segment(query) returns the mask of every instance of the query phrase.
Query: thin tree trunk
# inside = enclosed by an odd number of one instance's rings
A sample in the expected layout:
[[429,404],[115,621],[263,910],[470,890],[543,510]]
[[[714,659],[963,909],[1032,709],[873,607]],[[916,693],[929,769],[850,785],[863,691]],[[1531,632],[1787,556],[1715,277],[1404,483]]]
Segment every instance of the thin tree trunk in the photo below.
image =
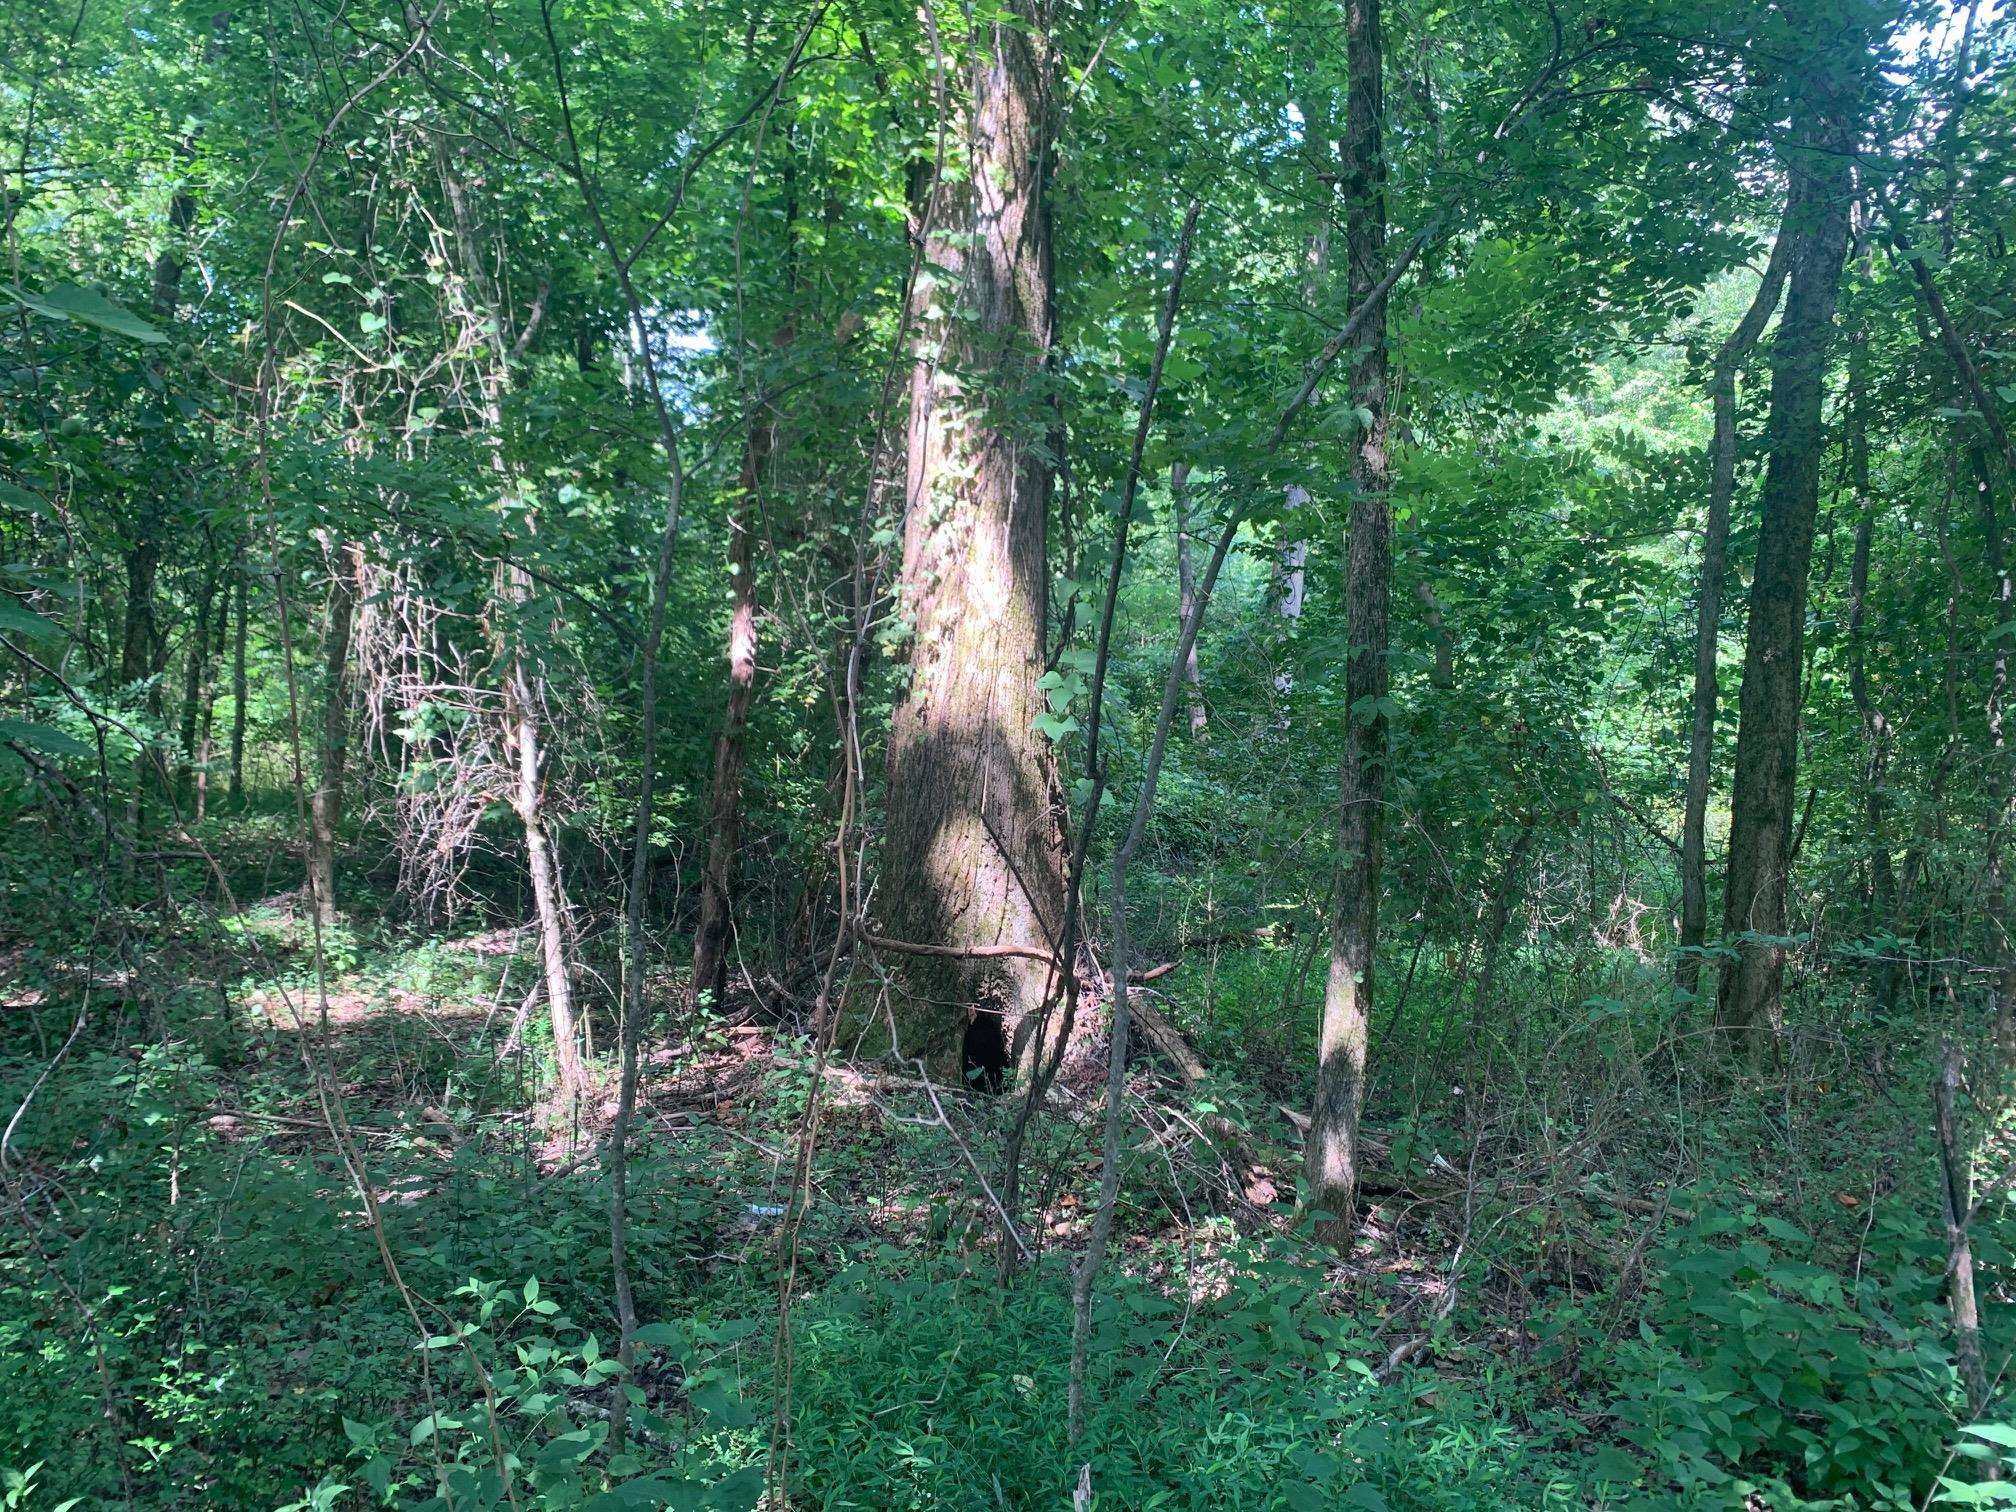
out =
[[[542,966],[555,1047],[557,1078],[563,1097],[576,1096],[586,1083],[571,980],[566,919],[559,864],[545,820],[538,692],[527,677],[522,660],[514,654],[507,677],[507,709],[514,760],[513,806],[523,829],[541,943]],[[528,596],[520,569],[510,568],[512,609],[522,609]]]
[[1989,1390],[1980,1337],[1980,1319],[1970,1232],[1972,1208],[1968,1161],[1959,1135],[1957,1105],[1961,1067],[1957,1043],[1947,1040],[1934,1084],[1935,1121],[1941,1170],[1941,1196],[1948,1252],[1946,1281],[1948,1306],[1953,1326],[1955,1362],[1966,1393],[1969,1417],[1977,1417],[1987,1404]]
[[247,673],[247,626],[249,586],[246,560],[241,546],[237,562],[235,592],[235,619],[232,667],[233,706],[230,741],[228,798],[234,809],[242,808],[244,788],[244,758],[247,717],[248,678]]
[[[1019,0],[1014,18],[988,24],[974,43],[967,183],[940,187],[951,213],[922,217],[931,246],[913,298],[919,347],[911,381],[901,600],[914,625],[907,687],[894,713],[889,743],[882,907],[888,932],[903,941],[963,948],[1007,944],[1055,950],[1063,923],[1063,861],[1051,753],[1035,722],[1048,713],[1042,691],[1047,585],[1046,527],[1051,480],[1045,419],[1029,412],[1052,345],[1052,268],[1045,186],[1050,106],[1035,39],[1041,29]],[[901,1055],[954,1071],[974,1036],[994,1042],[980,1052],[1000,1067],[1024,1051],[1055,974],[1033,958],[908,958],[894,1020]]]
[[1675,968],[1676,985],[1690,994],[1698,994],[1708,915],[1706,875],[1706,816],[1712,780],[1713,747],[1718,695],[1719,637],[1737,453],[1736,375],[1778,305],[1789,260],[1790,226],[1801,195],[1802,178],[1792,176],[1786,209],[1762,278],[1750,307],[1718,352],[1709,382],[1714,421],[1710,450],[1710,497],[1704,531],[1697,604],[1692,717],[1680,856],[1682,914]]
[[[734,903],[748,725],[755,699],[759,638],[753,543],[766,475],[779,448],[781,416],[777,406],[760,392],[760,382],[743,384],[754,406],[745,442],[740,485],[728,509],[729,565],[734,599],[727,646],[729,686],[722,724],[715,741],[706,847],[690,982],[691,1001],[696,1004],[708,992],[717,1008],[725,998],[729,948],[734,930]],[[804,292],[797,247],[797,204],[791,132],[786,129],[784,170],[786,193],[782,233],[788,272],[784,283],[792,299]],[[777,352],[788,352],[796,337],[795,305],[789,304],[771,342]]]
[[[1871,491],[1866,416],[1867,337],[1859,332],[1851,363],[1848,451],[1851,484],[1857,507],[1857,522],[1851,559],[1847,632],[1847,660],[1851,696],[1864,737],[1863,803],[1869,853],[1869,922],[1875,930],[1894,936],[1898,925],[1896,876],[1891,855],[1886,792],[1891,732],[1888,720],[1875,700],[1867,670],[1869,583],[1876,504]],[[1874,979],[1877,1004],[1886,1009],[1893,1007],[1898,973],[1893,948],[1887,945]]]
[[729,689],[723,721],[715,743],[706,857],[701,882],[698,922],[694,942],[691,990],[695,1004],[707,992],[718,1007],[725,995],[729,944],[732,925],[732,893],[739,838],[742,781],[748,724],[754,700],[758,645],[757,610],[752,554],[753,511],[762,476],[775,441],[775,414],[766,406],[746,441],[740,491],[728,514],[729,563],[734,599],[728,642]]
[[[1985,874],[1986,910],[1996,971],[1994,997],[1996,1039],[2005,1058],[2016,1058],[2016,912],[2005,855],[2012,828],[2016,828],[2016,746],[2006,728],[2009,675],[2009,627],[2016,622],[2016,585],[2006,558],[2000,511],[1993,491],[1993,466],[1983,447],[1976,445],[1969,448],[1983,530],[1985,555],[1996,598],[1996,619],[1987,718],[1995,762],[1995,813],[1989,825]],[[2016,478],[2016,449],[1996,398],[1973,359],[1924,259],[1908,253],[1905,258],[1965,397],[1972,400],[1975,419],[2009,478]]]
[[1376,292],[1385,268],[1386,219],[1383,139],[1383,41],[1379,0],[1347,0],[1345,32],[1348,90],[1341,184],[1345,200],[1349,295],[1354,311],[1376,300],[1351,345],[1351,400],[1370,420],[1356,439],[1352,460],[1345,589],[1348,653],[1338,842],[1329,967],[1319,1031],[1317,1081],[1306,1151],[1309,1203],[1319,1214],[1318,1233],[1326,1242],[1347,1249],[1354,1231],[1360,1155],[1358,1134],[1374,979],[1384,819],[1383,809],[1392,522],[1389,491],[1385,299]]
[[2016,941],[2011,940],[2011,902],[2007,860],[2012,827],[2016,827],[2016,743],[2010,739],[2007,704],[2010,681],[2010,629],[2016,622],[2016,577],[2011,571],[1988,458],[1975,448],[1971,456],[1988,573],[1995,599],[1996,632],[1992,637],[1991,667],[1985,715],[1994,762],[1991,777],[1993,812],[1987,830],[1983,888],[1991,957],[1995,970],[1993,999],[1996,1040],[2005,1061],[2016,1060]]
[[327,927],[337,920],[335,856],[344,803],[350,694],[349,663],[355,614],[358,561],[355,549],[344,545],[330,551],[331,577],[322,652],[324,678],[323,707],[319,741],[317,785],[311,797],[308,857],[306,878],[310,908],[318,922]]
[[[1179,594],[1179,625],[1189,618],[1196,596],[1190,524],[1190,503],[1187,485],[1190,468],[1188,463],[1175,463],[1171,467],[1170,485],[1176,525],[1176,552]],[[1201,672],[1194,641],[1185,660],[1184,674],[1189,700],[1188,722],[1192,739],[1199,742],[1208,738],[1208,710],[1203,696]]]
[[[199,825],[206,818],[210,786],[211,766],[215,753],[214,724],[217,673],[221,662],[221,652],[207,661],[200,693],[201,715],[196,750],[193,818]],[[220,618],[229,611],[228,599],[220,611]]]
[[[1084,1428],[1093,1292],[1113,1227],[1120,1182],[1120,1152],[1129,1033],[1129,979],[1131,948],[1127,912],[1128,870],[1151,815],[1182,679],[1181,668],[1194,646],[1204,606],[1232,538],[1229,529],[1208,567],[1203,592],[1180,626],[1176,660],[1169,669],[1129,827],[1110,860],[1113,918],[1110,1030],[1102,1127],[1100,1188],[1087,1245],[1072,1274],[1073,1332],[1067,1391],[1067,1432],[1074,1443]],[[1098,747],[1115,612],[1126,565],[1135,493],[1180,301],[1200,205],[1194,198],[1186,213],[1122,489],[1111,564],[1102,605],[1089,717],[1087,769],[1094,788],[1074,851],[1066,928],[1065,969],[1071,970],[1070,947],[1082,917],[1083,865],[1106,775]],[[1041,1091],[1041,1071],[1024,1108],[1024,1122]],[[1059,1058],[1069,1035],[1068,1023],[1058,1035]],[[1067,987],[1067,1007],[1076,1001]]]
[[1490,909],[1486,923],[1476,988],[1471,998],[1469,1021],[1469,1054],[1474,1057],[1495,987],[1502,945],[1519,898],[1520,886],[1538,829],[1538,818],[1530,814],[1522,819],[1520,828],[1506,854],[1492,890]]
[[[503,677],[508,745],[515,763],[511,802],[525,836],[528,875],[533,889],[547,1002],[555,1048],[557,1082],[564,1098],[575,1098],[586,1085],[581,1032],[575,1009],[562,873],[546,816],[543,744],[544,683],[535,669],[528,669],[522,621],[533,597],[530,574],[514,561],[500,571],[507,622],[500,630],[508,645]],[[483,260],[477,221],[462,178],[447,144],[435,138],[436,166],[447,202],[462,273],[456,294],[474,343],[483,350],[482,414],[491,468],[499,487],[499,512],[508,513],[521,492],[504,445],[504,397],[511,384],[512,353],[523,348],[523,337],[514,340],[509,313]],[[526,508],[526,537],[533,535],[533,517]]]
[[1719,983],[1718,1023],[1754,1050],[1780,1028],[1788,871],[1795,809],[1807,583],[1816,524],[1825,376],[1834,333],[1834,311],[1848,239],[1853,109],[1843,108],[1803,129],[1789,171],[1806,179],[1795,223],[1789,218],[1781,234],[1792,239],[1785,309],[1775,344],[1768,432],[1770,453],[1761,494],[1762,523],[1753,580],[1739,716],[1724,923],[1724,935],[1739,953]]
[[217,582],[216,564],[213,556],[204,567],[189,644],[185,654],[183,686],[179,722],[177,758],[184,781],[188,780],[198,761],[197,740],[204,720],[202,698],[209,684],[208,673],[213,628],[212,618]]

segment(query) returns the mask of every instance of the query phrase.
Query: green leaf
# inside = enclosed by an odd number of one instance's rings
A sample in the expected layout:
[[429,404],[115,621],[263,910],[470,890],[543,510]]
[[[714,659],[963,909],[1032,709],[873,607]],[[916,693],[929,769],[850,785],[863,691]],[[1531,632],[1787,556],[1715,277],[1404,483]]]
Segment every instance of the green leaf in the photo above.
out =
[[0,718],[0,740],[19,741],[53,756],[89,759],[95,755],[93,748],[62,730],[54,727],[10,718]]
[[65,282],[38,294],[11,286],[5,291],[16,302],[49,318],[67,321],[74,320],[146,343],[164,343],[168,338],[163,332],[97,291]]
[[52,506],[40,496],[25,488],[0,480],[0,502],[12,507],[23,509],[45,517],[53,514]]
[[65,633],[61,626],[0,593],[0,632],[13,633],[33,639],[61,639]]
[[582,1512],[625,1512],[629,1509],[694,1509],[702,1506],[708,1488],[701,1482],[653,1476],[618,1485],[589,1499],[582,1507]]

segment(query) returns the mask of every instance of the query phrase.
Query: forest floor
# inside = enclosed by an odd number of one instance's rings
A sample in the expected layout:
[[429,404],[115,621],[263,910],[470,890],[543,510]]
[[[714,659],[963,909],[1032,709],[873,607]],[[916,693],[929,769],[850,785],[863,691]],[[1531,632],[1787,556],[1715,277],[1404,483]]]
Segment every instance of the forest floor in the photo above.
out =
[[[491,1460],[501,1413],[534,1480],[620,1489],[671,1472],[714,1505],[753,1505],[787,1363],[795,1503],[830,1506],[1055,1506],[1084,1462],[1105,1507],[1917,1506],[1952,1451],[1957,1420],[1939,1284],[1942,1253],[1912,1059],[1872,1060],[1850,1036],[1819,1036],[1784,1074],[1715,1091],[1666,1028],[1592,997],[1511,1093],[1470,1099],[1423,1047],[1390,1056],[1368,1120],[1372,1156],[1360,1242],[1343,1262],[1310,1243],[1294,1210],[1299,1138],[1270,1038],[1179,971],[1159,1003],[1211,1064],[1194,1086],[1152,1053],[1134,1063],[1118,1232],[1099,1298],[1085,1437],[1064,1436],[1069,1265],[1083,1247],[1098,1176],[1098,1091],[1062,1085],[1033,1125],[1017,1219],[1023,1278],[1001,1286],[998,1177],[1016,1100],[935,1085],[885,1066],[837,1062],[824,1068],[811,1187],[791,1271],[790,1350],[778,1353],[779,1242],[817,1064],[804,1027],[741,998],[689,1017],[677,979],[655,978],[630,1185],[630,1249],[648,1345],[631,1380],[642,1453],[607,1467],[581,1446],[607,1429],[606,1351],[613,1349],[603,1142],[615,1105],[607,992],[586,994],[596,1080],[579,1103],[556,1100],[530,936],[482,919],[430,930],[356,913],[317,942],[295,894],[263,885],[286,860],[251,827],[221,858],[240,909],[158,924],[107,912],[82,950],[7,941],[0,998],[16,1023],[0,1071],[11,1111],[8,1190],[20,1215],[0,1296],[0,1421],[45,1488],[124,1486],[145,1504],[266,1507],[334,1485],[414,1489]],[[1979,1239],[1986,1274],[2007,1263],[1997,1211]]]

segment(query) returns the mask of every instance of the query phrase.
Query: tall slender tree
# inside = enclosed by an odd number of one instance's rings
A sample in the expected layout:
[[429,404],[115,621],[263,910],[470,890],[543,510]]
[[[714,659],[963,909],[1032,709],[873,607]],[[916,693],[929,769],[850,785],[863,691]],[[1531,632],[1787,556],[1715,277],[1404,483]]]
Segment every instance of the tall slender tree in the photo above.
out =
[[1762,522],[1752,583],[1735,761],[1733,806],[1724,915],[1725,935],[1738,951],[1719,984],[1718,1021],[1754,1048],[1780,1026],[1787,887],[1794,824],[1808,574],[1816,529],[1825,377],[1834,342],[1834,314],[1849,233],[1855,90],[1817,68],[1788,153],[1788,171],[1802,182],[1780,235],[1789,241],[1785,310],[1774,342],[1768,431],[1769,454],[1760,501]]
[[1380,0],[1346,0],[1347,107],[1340,184],[1345,200],[1348,291],[1354,313],[1371,305],[1349,347],[1349,382],[1361,424],[1351,453],[1346,575],[1346,707],[1340,775],[1340,818],[1330,933],[1330,957],[1319,1030],[1317,1083],[1306,1154],[1309,1201],[1321,1215],[1320,1231],[1332,1244],[1349,1245],[1360,1169],[1358,1125],[1363,1098],[1378,924],[1387,728],[1385,710],[1392,552],[1387,400],[1388,352],[1384,295],[1377,292],[1386,267],[1386,163],[1383,138],[1383,42]]
[[1717,352],[1709,382],[1712,411],[1709,502],[1704,527],[1697,594],[1692,711],[1680,854],[1682,909],[1675,973],[1676,985],[1690,993],[1698,992],[1708,916],[1706,821],[1712,780],[1714,735],[1717,714],[1722,603],[1737,460],[1736,376],[1780,302],[1791,243],[1785,230],[1805,180],[1794,175],[1789,188],[1787,208],[1756,294],[1738,325]]

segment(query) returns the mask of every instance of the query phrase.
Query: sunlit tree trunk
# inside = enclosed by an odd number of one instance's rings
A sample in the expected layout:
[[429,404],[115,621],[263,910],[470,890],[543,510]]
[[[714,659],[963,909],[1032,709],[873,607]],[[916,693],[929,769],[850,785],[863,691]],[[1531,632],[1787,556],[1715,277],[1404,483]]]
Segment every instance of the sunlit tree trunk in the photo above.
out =
[[[541,947],[541,960],[555,1050],[557,1077],[562,1093],[575,1094],[586,1084],[571,976],[565,906],[560,867],[546,821],[539,690],[529,681],[522,658],[513,655],[506,675],[509,746],[514,759],[511,803],[523,829]],[[518,569],[509,569],[509,603],[520,610],[529,596]]]
[[[1354,439],[1345,580],[1347,653],[1345,713],[1340,779],[1340,816],[1328,972],[1319,1030],[1317,1082],[1306,1152],[1309,1198],[1325,1241],[1347,1248],[1352,1235],[1360,1161],[1358,1133],[1374,978],[1383,833],[1383,797],[1387,736],[1385,712],[1392,541],[1389,489],[1386,322],[1383,296],[1354,339],[1350,356],[1351,401],[1370,419]],[[1347,0],[1345,32],[1348,94],[1340,187],[1345,197],[1349,297],[1354,311],[1370,299],[1386,268],[1386,166],[1383,148],[1383,47],[1380,0]]]
[[317,920],[325,926],[335,923],[338,915],[335,864],[337,841],[344,808],[350,697],[349,665],[355,615],[358,563],[356,550],[347,546],[330,549],[330,583],[322,646],[323,702],[317,749],[317,784],[311,796],[306,879],[310,906]]
[[1807,582],[1816,525],[1825,375],[1834,335],[1834,311],[1849,232],[1851,135],[1838,119],[1801,131],[1788,168],[1805,183],[1781,235],[1791,240],[1784,315],[1774,344],[1768,440],[1769,456],[1760,499],[1762,521],[1749,604],[1749,621],[1741,692],[1723,932],[1738,953],[1721,980],[1717,1021],[1753,1049],[1780,1028],[1788,870],[1795,813],[1797,746],[1801,709]]
[[[1045,190],[1049,110],[1038,27],[1027,13],[983,27],[973,40],[967,179],[942,185],[920,219],[928,244],[913,302],[918,351],[910,384],[901,606],[915,628],[909,647],[909,682],[894,712],[887,758],[886,838],[879,906],[889,933],[910,942],[966,949],[1002,945],[1054,951],[1063,914],[1062,854],[1050,752],[1033,722],[1047,710],[1041,691],[1047,587],[1046,524],[1052,469],[1046,445],[1053,419],[1042,389],[1053,329],[1051,252]],[[1039,1010],[1055,974],[1042,959],[906,957],[906,990],[895,1017],[902,1055],[955,1065],[969,1021],[1008,1052]]]

